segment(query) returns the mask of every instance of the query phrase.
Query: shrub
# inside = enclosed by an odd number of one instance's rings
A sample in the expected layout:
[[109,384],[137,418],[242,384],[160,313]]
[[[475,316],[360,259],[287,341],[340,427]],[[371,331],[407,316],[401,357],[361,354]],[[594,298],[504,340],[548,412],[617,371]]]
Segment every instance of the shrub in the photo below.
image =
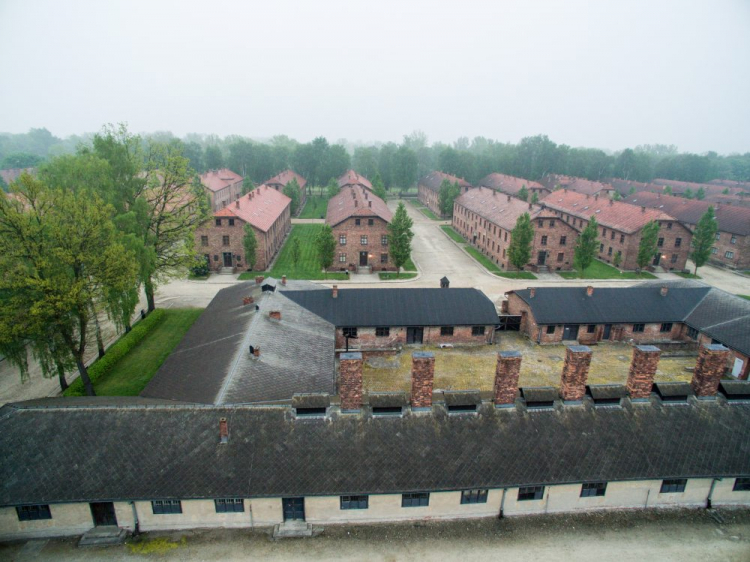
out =
[[190,271],[193,276],[199,277],[208,276],[210,271],[208,264],[204,261],[203,262],[190,268]]
[[[136,324],[132,329],[109,348],[104,356],[93,363],[88,370],[91,381],[95,384],[98,379],[109,373],[117,362],[121,359],[164,319],[165,313],[164,309],[157,309],[150,313],[147,317]],[[63,394],[67,396],[86,396],[83,384],[79,376],[68,388]]]

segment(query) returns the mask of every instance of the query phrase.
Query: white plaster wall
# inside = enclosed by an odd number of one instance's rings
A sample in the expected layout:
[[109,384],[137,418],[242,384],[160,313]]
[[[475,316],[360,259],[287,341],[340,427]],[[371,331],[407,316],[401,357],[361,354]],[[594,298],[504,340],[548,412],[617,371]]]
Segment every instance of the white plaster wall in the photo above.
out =
[[283,522],[283,513],[282,500],[279,498],[259,498],[244,502],[247,508],[249,503],[252,513],[252,522],[254,527],[261,527],[272,526]]
[[216,513],[214,500],[182,500],[182,514],[153,514],[152,506],[150,501],[142,501],[136,502],[140,527],[142,531],[217,527],[232,528],[251,527],[253,522],[249,507],[250,501],[244,500],[244,513]]
[[661,480],[653,481],[654,485],[650,494],[647,507],[682,506],[705,506],[711,486],[712,479],[688,479],[684,493],[668,493],[662,494],[658,492],[661,486]]
[[31,521],[19,521],[15,507],[8,507],[0,508],[0,540],[12,540],[37,537],[48,537],[78,535],[83,534],[94,526],[92,514],[88,503],[76,503],[72,504],[50,504],[51,519]]
[[735,478],[724,478],[716,481],[712,495],[712,506],[750,505],[750,491],[733,491]]

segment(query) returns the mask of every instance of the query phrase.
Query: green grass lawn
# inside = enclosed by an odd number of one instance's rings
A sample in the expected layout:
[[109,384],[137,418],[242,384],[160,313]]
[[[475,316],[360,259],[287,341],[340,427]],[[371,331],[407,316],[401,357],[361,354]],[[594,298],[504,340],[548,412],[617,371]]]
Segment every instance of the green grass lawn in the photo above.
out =
[[402,272],[397,276],[396,272],[379,272],[379,278],[382,280],[408,279],[412,279],[417,276],[417,272]]
[[746,295],[740,294],[736,296],[738,296],[747,300],[750,300],[750,295]]
[[298,218],[305,219],[320,219],[326,217],[328,198],[320,195],[308,195],[305,206],[300,213]]
[[[292,229],[272,269],[265,272],[257,272],[251,271],[242,273],[239,277],[240,280],[254,279],[256,275],[261,275],[273,277],[279,279],[284,275],[291,279],[320,280],[327,279],[340,280],[349,278],[344,272],[323,272],[319,266],[315,246],[315,239],[319,232],[325,225],[321,224],[295,224]],[[292,261],[291,242],[296,236],[300,241],[300,258],[296,267]]]
[[576,279],[580,278],[585,279],[656,279],[657,277],[647,272],[642,272],[639,274],[635,272],[621,272],[616,268],[596,259],[584,272],[580,277],[578,271],[560,272],[556,272],[566,279]]
[[414,206],[423,214],[427,217],[433,220],[439,221],[446,220],[434,214],[429,208],[425,206],[420,203],[414,203]]
[[684,278],[689,279],[702,279],[702,277],[692,273],[677,272],[673,272],[677,275]]
[[442,225],[440,228],[452,239],[457,242],[462,243],[466,243],[466,241],[452,226],[448,225]]
[[444,225],[440,227],[450,238],[457,242],[477,261],[490,272],[501,277],[515,279],[538,279],[533,273],[525,271],[517,271],[507,272],[501,269],[487,257],[474,247],[468,244],[466,240],[450,225]]
[[114,365],[113,369],[94,384],[97,395],[108,396],[135,396],[139,394],[150,380],[190,327],[201,314],[204,309],[166,309],[164,318],[158,325],[126,355]]

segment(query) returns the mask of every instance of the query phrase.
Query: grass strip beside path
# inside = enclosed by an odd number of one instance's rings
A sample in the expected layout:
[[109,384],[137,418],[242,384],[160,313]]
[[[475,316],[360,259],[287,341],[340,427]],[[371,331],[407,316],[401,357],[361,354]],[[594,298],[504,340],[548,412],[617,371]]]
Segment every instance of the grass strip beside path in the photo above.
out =
[[491,273],[501,277],[513,279],[527,279],[532,280],[537,278],[533,273],[526,271],[515,271],[507,272],[498,267],[496,264],[474,247],[467,243],[467,242],[451,225],[444,225],[440,227],[449,237],[460,245],[474,259]]
[[579,271],[555,272],[566,279],[656,279],[657,277],[651,273],[645,272],[638,273],[630,271],[621,271],[616,268],[598,260],[594,260],[592,264],[579,276]]
[[305,206],[304,207],[297,218],[304,219],[318,219],[325,218],[327,210],[328,198],[324,196],[316,195],[308,195]]

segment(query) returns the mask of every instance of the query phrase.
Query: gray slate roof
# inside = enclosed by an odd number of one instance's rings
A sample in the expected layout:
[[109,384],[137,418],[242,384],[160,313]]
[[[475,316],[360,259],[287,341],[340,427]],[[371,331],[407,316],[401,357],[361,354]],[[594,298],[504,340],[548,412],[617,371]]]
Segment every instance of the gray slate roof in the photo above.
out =
[[[437,407],[432,414],[376,418],[360,415],[335,415],[330,419],[293,420],[290,408],[267,406],[135,406],[131,399],[124,408],[114,405],[78,407],[62,406],[52,398],[49,406],[17,404],[0,409],[0,505],[109,500],[366,494],[605,481],[683,477],[725,477],[750,476],[750,403],[728,403],[722,398],[698,402],[693,398],[686,407],[663,406],[654,397],[649,403],[632,404],[626,399],[623,408],[594,408],[589,401],[581,407],[563,407],[558,401],[554,408],[533,411],[518,407],[501,409],[483,403],[478,415],[454,416]],[[228,419],[229,443],[219,444],[219,419]]]
[[339,289],[337,298],[333,298],[331,291],[287,291],[284,295],[338,327],[344,326],[361,327],[492,325],[498,324],[498,316],[494,303],[479,290],[470,288],[395,288],[391,289]]
[[[285,287],[270,279],[263,283],[276,286],[276,291],[261,292],[261,287],[252,282],[238,284],[221,290],[209,305],[143,391],[140,396],[208,404],[244,403],[291,400],[293,394],[314,392],[335,393],[334,326],[285,297]],[[287,287],[303,288],[314,293],[318,286],[307,282],[289,281]],[[269,319],[271,310],[281,312],[281,321]],[[250,345],[260,349],[260,357],[252,357],[249,352]],[[254,304],[244,305],[242,299],[252,295]]]

